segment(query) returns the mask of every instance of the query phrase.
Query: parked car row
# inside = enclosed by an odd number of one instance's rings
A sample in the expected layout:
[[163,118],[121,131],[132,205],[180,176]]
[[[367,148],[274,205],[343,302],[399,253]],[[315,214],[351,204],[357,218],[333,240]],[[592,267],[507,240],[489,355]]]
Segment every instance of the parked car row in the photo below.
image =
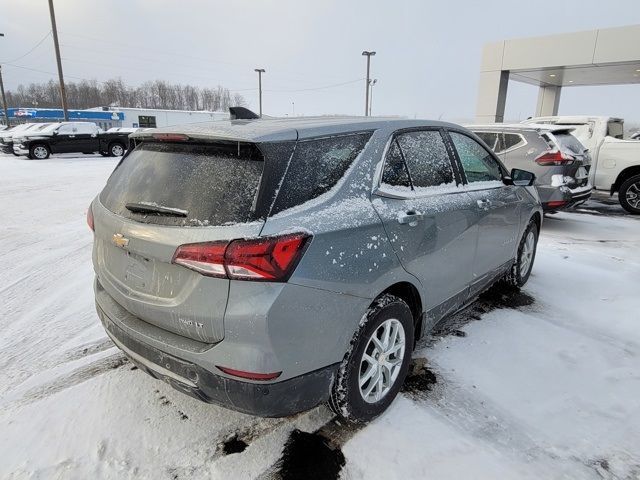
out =
[[592,188],[587,177],[591,160],[587,150],[571,133],[572,128],[563,126],[510,124],[469,125],[468,127],[475,133],[497,154],[507,167],[524,169],[533,172],[536,176],[536,184],[544,212],[554,212],[583,203],[590,197]]
[[22,124],[6,130],[0,133],[0,143],[2,152],[25,156],[31,159],[46,160],[51,154],[62,153],[99,153],[104,156],[122,156],[129,147],[128,137],[131,131],[114,131],[104,132],[93,122],[58,122],[56,123],[40,123]]

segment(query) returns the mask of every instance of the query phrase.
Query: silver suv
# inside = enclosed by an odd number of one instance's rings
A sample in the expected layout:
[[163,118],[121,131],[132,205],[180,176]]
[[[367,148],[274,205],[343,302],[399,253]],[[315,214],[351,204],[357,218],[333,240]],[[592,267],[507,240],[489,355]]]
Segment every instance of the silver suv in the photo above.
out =
[[589,172],[591,160],[589,152],[577,138],[572,135],[573,127],[553,125],[492,124],[466,126],[490,146],[507,167],[524,169],[536,175],[536,184],[544,212],[551,213],[576,206],[590,199],[593,186],[589,182]]
[[262,416],[282,416],[305,410],[327,401],[339,415],[354,421],[366,421],[381,413],[393,400],[405,379],[415,341],[445,316],[461,308],[499,278],[519,287],[527,281],[533,264],[542,212],[530,172],[515,170],[508,173],[498,159],[470,131],[453,124],[425,121],[326,117],[282,120],[238,120],[133,133],[135,148],[124,157],[88,210],[88,223],[94,231],[95,296],[98,314],[110,338],[142,370],[201,400]]

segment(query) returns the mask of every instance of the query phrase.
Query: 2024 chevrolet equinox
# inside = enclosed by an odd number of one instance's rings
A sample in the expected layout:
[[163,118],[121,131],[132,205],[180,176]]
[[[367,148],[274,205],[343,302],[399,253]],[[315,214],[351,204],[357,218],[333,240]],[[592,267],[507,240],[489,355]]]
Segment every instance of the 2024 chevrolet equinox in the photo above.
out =
[[528,280],[533,262],[543,213],[533,184],[534,175],[521,170],[506,171],[498,159],[474,134],[457,125],[429,121],[324,117],[320,118],[235,120],[133,133],[135,148],[122,159],[88,210],[88,222],[94,233],[95,296],[98,314],[110,338],[141,369],[181,391],[202,400],[260,416],[282,416],[309,409],[325,401],[339,414],[352,421],[366,421],[383,412],[396,396],[406,376],[413,348],[419,337],[447,315],[458,310],[499,279],[520,287]]

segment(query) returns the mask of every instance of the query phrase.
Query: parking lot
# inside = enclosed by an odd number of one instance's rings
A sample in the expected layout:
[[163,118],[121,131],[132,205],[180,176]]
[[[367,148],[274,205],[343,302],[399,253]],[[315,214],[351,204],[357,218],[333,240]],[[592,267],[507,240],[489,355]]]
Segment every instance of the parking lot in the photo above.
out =
[[638,279],[640,268],[640,218],[627,215],[618,203],[598,195],[574,212],[545,216],[532,278],[521,292],[491,290],[424,339],[414,354],[414,366],[403,393],[386,413],[363,429],[338,424],[325,406],[287,419],[260,419],[196,401],[135,369],[107,338],[95,312],[92,287],[91,234],[84,220],[87,208],[118,160],[94,155],[63,155],[36,162],[5,155],[0,156],[2,212],[0,289],[3,301],[0,310],[0,443],[2,452],[1,478],[213,478],[291,478],[298,473],[308,478],[640,478],[640,345]]

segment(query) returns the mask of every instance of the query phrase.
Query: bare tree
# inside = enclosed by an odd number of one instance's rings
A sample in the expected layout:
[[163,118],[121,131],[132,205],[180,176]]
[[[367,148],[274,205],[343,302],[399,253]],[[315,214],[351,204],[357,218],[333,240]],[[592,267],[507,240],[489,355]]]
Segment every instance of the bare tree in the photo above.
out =
[[[172,84],[162,80],[147,81],[137,87],[128,87],[121,78],[115,78],[99,83],[95,80],[84,80],[66,83],[69,108],[83,109],[101,106],[131,107],[180,110],[197,110],[223,111],[232,106],[247,106],[243,96],[237,93],[233,94],[227,89],[219,85],[214,88],[204,88],[190,85]],[[56,82],[50,80],[45,83],[33,83],[26,86],[20,85],[13,91],[6,91],[8,104],[13,107],[24,108],[59,108],[60,104],[59,90]]]

